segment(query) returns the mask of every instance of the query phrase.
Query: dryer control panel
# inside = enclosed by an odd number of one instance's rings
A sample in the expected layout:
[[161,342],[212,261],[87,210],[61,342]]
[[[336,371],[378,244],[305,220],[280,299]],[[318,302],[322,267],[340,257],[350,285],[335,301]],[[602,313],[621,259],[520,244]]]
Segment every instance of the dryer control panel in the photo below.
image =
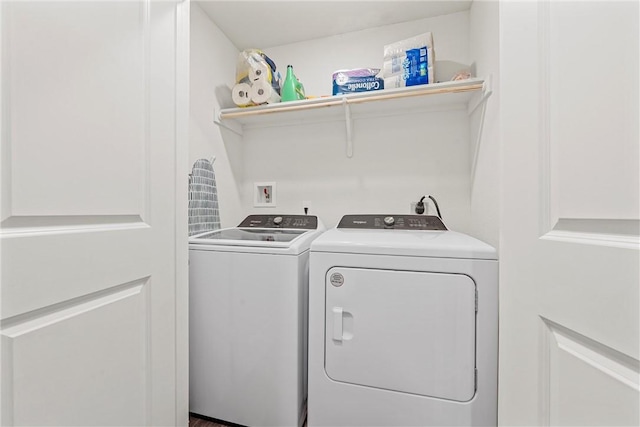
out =
[[283,215],[272,214],[268,215],[250,215],[243,220],[238,226],[238,228],[271,228],[294,229],[301,229],[310,230],[318,228],[318,220],[316,216],[308,215]]
[[337,227],[338,228],[365,229],[385,229],[408,230],[448,230],[439,217],[426,215],[379,215],[344,215]]

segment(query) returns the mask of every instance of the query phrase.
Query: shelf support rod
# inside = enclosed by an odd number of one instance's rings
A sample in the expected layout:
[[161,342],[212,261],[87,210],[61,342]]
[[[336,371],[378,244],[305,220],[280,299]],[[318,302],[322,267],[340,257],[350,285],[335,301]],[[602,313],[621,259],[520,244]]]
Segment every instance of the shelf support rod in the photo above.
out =
[[474,147],[473,153],[473,157],[471,167],[471,189],[473,189],[475,178],[475,176],[478,160],[482,136],[486,109],[486,103],[484,103],[482,108],[480,120],[479,127]]
[[477,104],[469,111],[469,116],[480,106],[482,106],[478,132],[473,150],[473,156],[471,166],[471,183],[470,187],[473,191],[475,180],[475,176],[478,160],[484,125],[487,103],[487,99],[492,95],[491,80],[491,75],[489,75],[483,84],[483,93],[481,98]]
[[353,156],[352,126],[350,107],[346,97],[342,97],[342,103],[344,107],[345,111],[346,135],[346,154],[348,158],[352,158]]
[[492,88],[492,75],[489,75],[483,83],[482,94],[479,100],[472,107],[468,108],[468,116],[472,115],[477,109],[479,107],[484,104],[487,100],[493,93]]
[[223,122],[220,116],[220,111],[215,109],[214,110],[214,123],[220,127],[226,129],[239,136],[243,136],[243,134],[242,127],[237,128],[232,126],[227,125],[227,123]]

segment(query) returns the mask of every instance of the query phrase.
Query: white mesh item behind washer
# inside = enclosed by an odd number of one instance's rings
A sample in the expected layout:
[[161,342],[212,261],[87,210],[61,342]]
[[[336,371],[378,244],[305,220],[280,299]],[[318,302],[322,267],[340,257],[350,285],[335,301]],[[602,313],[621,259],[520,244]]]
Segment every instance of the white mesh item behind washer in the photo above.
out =
[[215,176],[212,164],[208,159],[199,159],[194,163],[191,174],[189,178],[189,236],[208,231],[215,230],[220,228],[220,221],[218,200]]

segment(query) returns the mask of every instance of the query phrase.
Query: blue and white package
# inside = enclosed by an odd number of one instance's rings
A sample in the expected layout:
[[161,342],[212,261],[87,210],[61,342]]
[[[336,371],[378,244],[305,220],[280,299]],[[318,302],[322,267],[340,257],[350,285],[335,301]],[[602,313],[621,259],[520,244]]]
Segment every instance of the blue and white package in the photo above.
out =
[[332,94],[337,95],[378,90],[384,89],[384,80],[378,76],[380,69],[368,68],[359,68],[361,69],[339,70],[333,73],[333,85]]
[[427,84],[435,82],[433,38],[431,33],[425,33],[420,35],[394,43],[385,46],[384,51],[383,75],[386,88],[392,88]]
[[425,46],[420,48],[407,50],[406,53],[406,58],[403,64],[402,71],[403,78],[406,86],[420,85],[429,83],[428,74],[427,47]]

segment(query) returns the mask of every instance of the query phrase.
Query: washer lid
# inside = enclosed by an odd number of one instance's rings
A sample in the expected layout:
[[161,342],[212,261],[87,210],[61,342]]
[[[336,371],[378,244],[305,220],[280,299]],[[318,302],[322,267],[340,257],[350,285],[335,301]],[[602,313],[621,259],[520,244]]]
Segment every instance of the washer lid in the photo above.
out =
[[367,230],[357,229],[333,229],[326,232],[312,243],[311,252],[349,253],[360,254],[411,256],[446,258],[480,259],[497,260],[497,254],[495,249],[482,241],[461,233],[450,231],[405,230],[389,229]]
[[193,239],[196,241],[203,240],[223,240],[246,241],[269,242],[290,242],[305,232],[304,230],[290,230],[258,229],[251,229],[231,228],[229,229],[218,230],[198,235]]
[[289,254],[299,254],[309,249],[311,241],[324,231],[324,225],[316,216],[289,215],[250,215],[237,227],[229,228],[207,232],[189,237],[190,249],[223,251]]

